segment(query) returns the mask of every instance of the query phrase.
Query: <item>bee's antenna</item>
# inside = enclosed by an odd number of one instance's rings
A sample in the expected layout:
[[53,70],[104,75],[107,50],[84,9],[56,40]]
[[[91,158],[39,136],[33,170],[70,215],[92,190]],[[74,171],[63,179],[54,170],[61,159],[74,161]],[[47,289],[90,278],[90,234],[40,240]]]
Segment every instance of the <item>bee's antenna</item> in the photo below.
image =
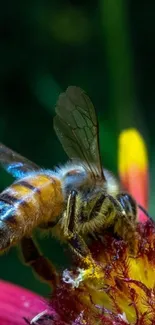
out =
[[139,204],[138,203],[138,208],[142,211],[143,211],[146,216],[150,219],[151,218],[147,211],[146,211],[144,207],[143,207]]

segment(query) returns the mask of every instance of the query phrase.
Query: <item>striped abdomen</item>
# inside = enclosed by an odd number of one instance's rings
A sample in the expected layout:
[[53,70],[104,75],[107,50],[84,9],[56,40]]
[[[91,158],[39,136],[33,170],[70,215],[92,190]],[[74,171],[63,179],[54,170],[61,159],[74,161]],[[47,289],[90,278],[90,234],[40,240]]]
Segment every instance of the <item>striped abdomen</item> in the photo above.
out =
[[32,230],[39,225],[50,221],[54,221],[56,217],[60,214],[63,207],[63,199],[60,180],[54,177],[44,174],[39,173],[32,176],[26,177],[15,183],[1,193],[0,198],[0,251],[4,250],[12,244],[17,242],[25,235],[31,234]]

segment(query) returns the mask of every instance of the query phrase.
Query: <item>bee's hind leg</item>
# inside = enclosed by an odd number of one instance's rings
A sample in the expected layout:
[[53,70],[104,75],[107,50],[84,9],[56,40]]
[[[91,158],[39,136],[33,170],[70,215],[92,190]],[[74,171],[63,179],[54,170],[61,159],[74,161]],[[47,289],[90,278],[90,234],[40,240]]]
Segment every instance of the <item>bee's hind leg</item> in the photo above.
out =
[[23,237],[20,243],[22,253],[24,261],[27,265],[31,266],[35,273],[45,282],[54,288],[55,288],[58,283],[58,275],[55,268],[49,260],[41,254],[32,237]]
[[67,204],[67,208],[66,212],[63,217],[63,224],[64,234],[67,241],[69,245],[72,250],[81,261],[85,262],[86,257],[90,257],[91,259],[91,255],[90,251],[83,238],[79,235],[78,230],[78,222],[79,216],[76,212],[77,196],[78,195],[77,191],[73,190],[72,190],[68,198]]

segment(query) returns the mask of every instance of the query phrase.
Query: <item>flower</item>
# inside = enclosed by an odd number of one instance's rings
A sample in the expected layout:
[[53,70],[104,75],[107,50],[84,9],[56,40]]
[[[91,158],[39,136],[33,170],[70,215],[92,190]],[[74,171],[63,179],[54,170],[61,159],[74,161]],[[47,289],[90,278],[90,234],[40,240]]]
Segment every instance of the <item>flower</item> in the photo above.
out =
[[[59,274],[59,283],[47,303],[42,298],[30,293],[24,289],[20,289],[12,285],[4,284],[0,283],[0,288],[1,300],[4,304],[3,313],[1,307],[0,312],[0,321],[4,315],[5,322],[0,322],[3,325],[23,324],[48,325],[124,325],[128,324],[133,325],[148,325],[155,324],[155,223],[140,211],[139,216],[139,222],[136,228],[135,253],[131,255],[129,244],[116,236],[110,231],[105,232],[92,241],[89,246],[91,254],[85,257],[83,261],[79,259],[74,259],[72,267]],[[139,203],[146,209],[147,205],[148,178],[147,171],[147,158],[145,146],[142,138],[136,130],[127,130],[120,135],[119,146],[119,167],[120,177],[125,189],[129,191]],[[12,315],[9,310],[13,310]],[[33,300],[34,305],[30,304]]]
[[78,276],[72,271],[66,270],[63,274],[63,279],[59,287],[52,298],[52,305],[55,309],[68,324],[76,324],[80,325],[87,324],[92,325],[96,324],[119,325],[131,324],[146,325],[154,324],[155,314],[155,225],[153,221],[149,220],[145,223],[142,223],[137,226],[137,242],[135,256],[131,256],[129,248],[127,244],[121,240],[116,239],[107,233],[103,238],[103,242],[98,240],[93,243],[90,249],[93,257],[88,269],[78,268]]

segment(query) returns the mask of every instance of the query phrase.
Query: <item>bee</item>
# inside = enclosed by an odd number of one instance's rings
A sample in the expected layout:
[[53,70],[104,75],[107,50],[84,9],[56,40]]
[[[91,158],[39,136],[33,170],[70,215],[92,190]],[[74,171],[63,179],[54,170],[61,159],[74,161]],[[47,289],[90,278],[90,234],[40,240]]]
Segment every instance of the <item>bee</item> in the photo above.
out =
[[82,258],[90,252],[85,238],[87,235],[103,231],[109,227],[113,226],[114,232],[128,242],[134,248],[135,227],[137,220],[137,204],[130,194],[121,191],[119,184],[113,175],[102,167],[99,146],[99,128],[96,113],[93,105],[90,99],[82,89],[71,85],[64,93],[60,94],[56,106],[56,115],[54,118],[54,128],[61,143],[70,160],[66,165],[52,170],[46,170],[41,168],[34,163],[8,148],[2,144],[0,146],[0,161],[3,167],[17,179],[14,183],[0,194],[0,251],[3,252],[13,245],[20,243],[24,259],[26,263],[32,266],[36,273],[48,283],[55,283],[57,275],[52,263],[41,254],[32,237],[32,232],[34,228],[49,229],[60,239],[67,242],[73,250],[75,254]]

